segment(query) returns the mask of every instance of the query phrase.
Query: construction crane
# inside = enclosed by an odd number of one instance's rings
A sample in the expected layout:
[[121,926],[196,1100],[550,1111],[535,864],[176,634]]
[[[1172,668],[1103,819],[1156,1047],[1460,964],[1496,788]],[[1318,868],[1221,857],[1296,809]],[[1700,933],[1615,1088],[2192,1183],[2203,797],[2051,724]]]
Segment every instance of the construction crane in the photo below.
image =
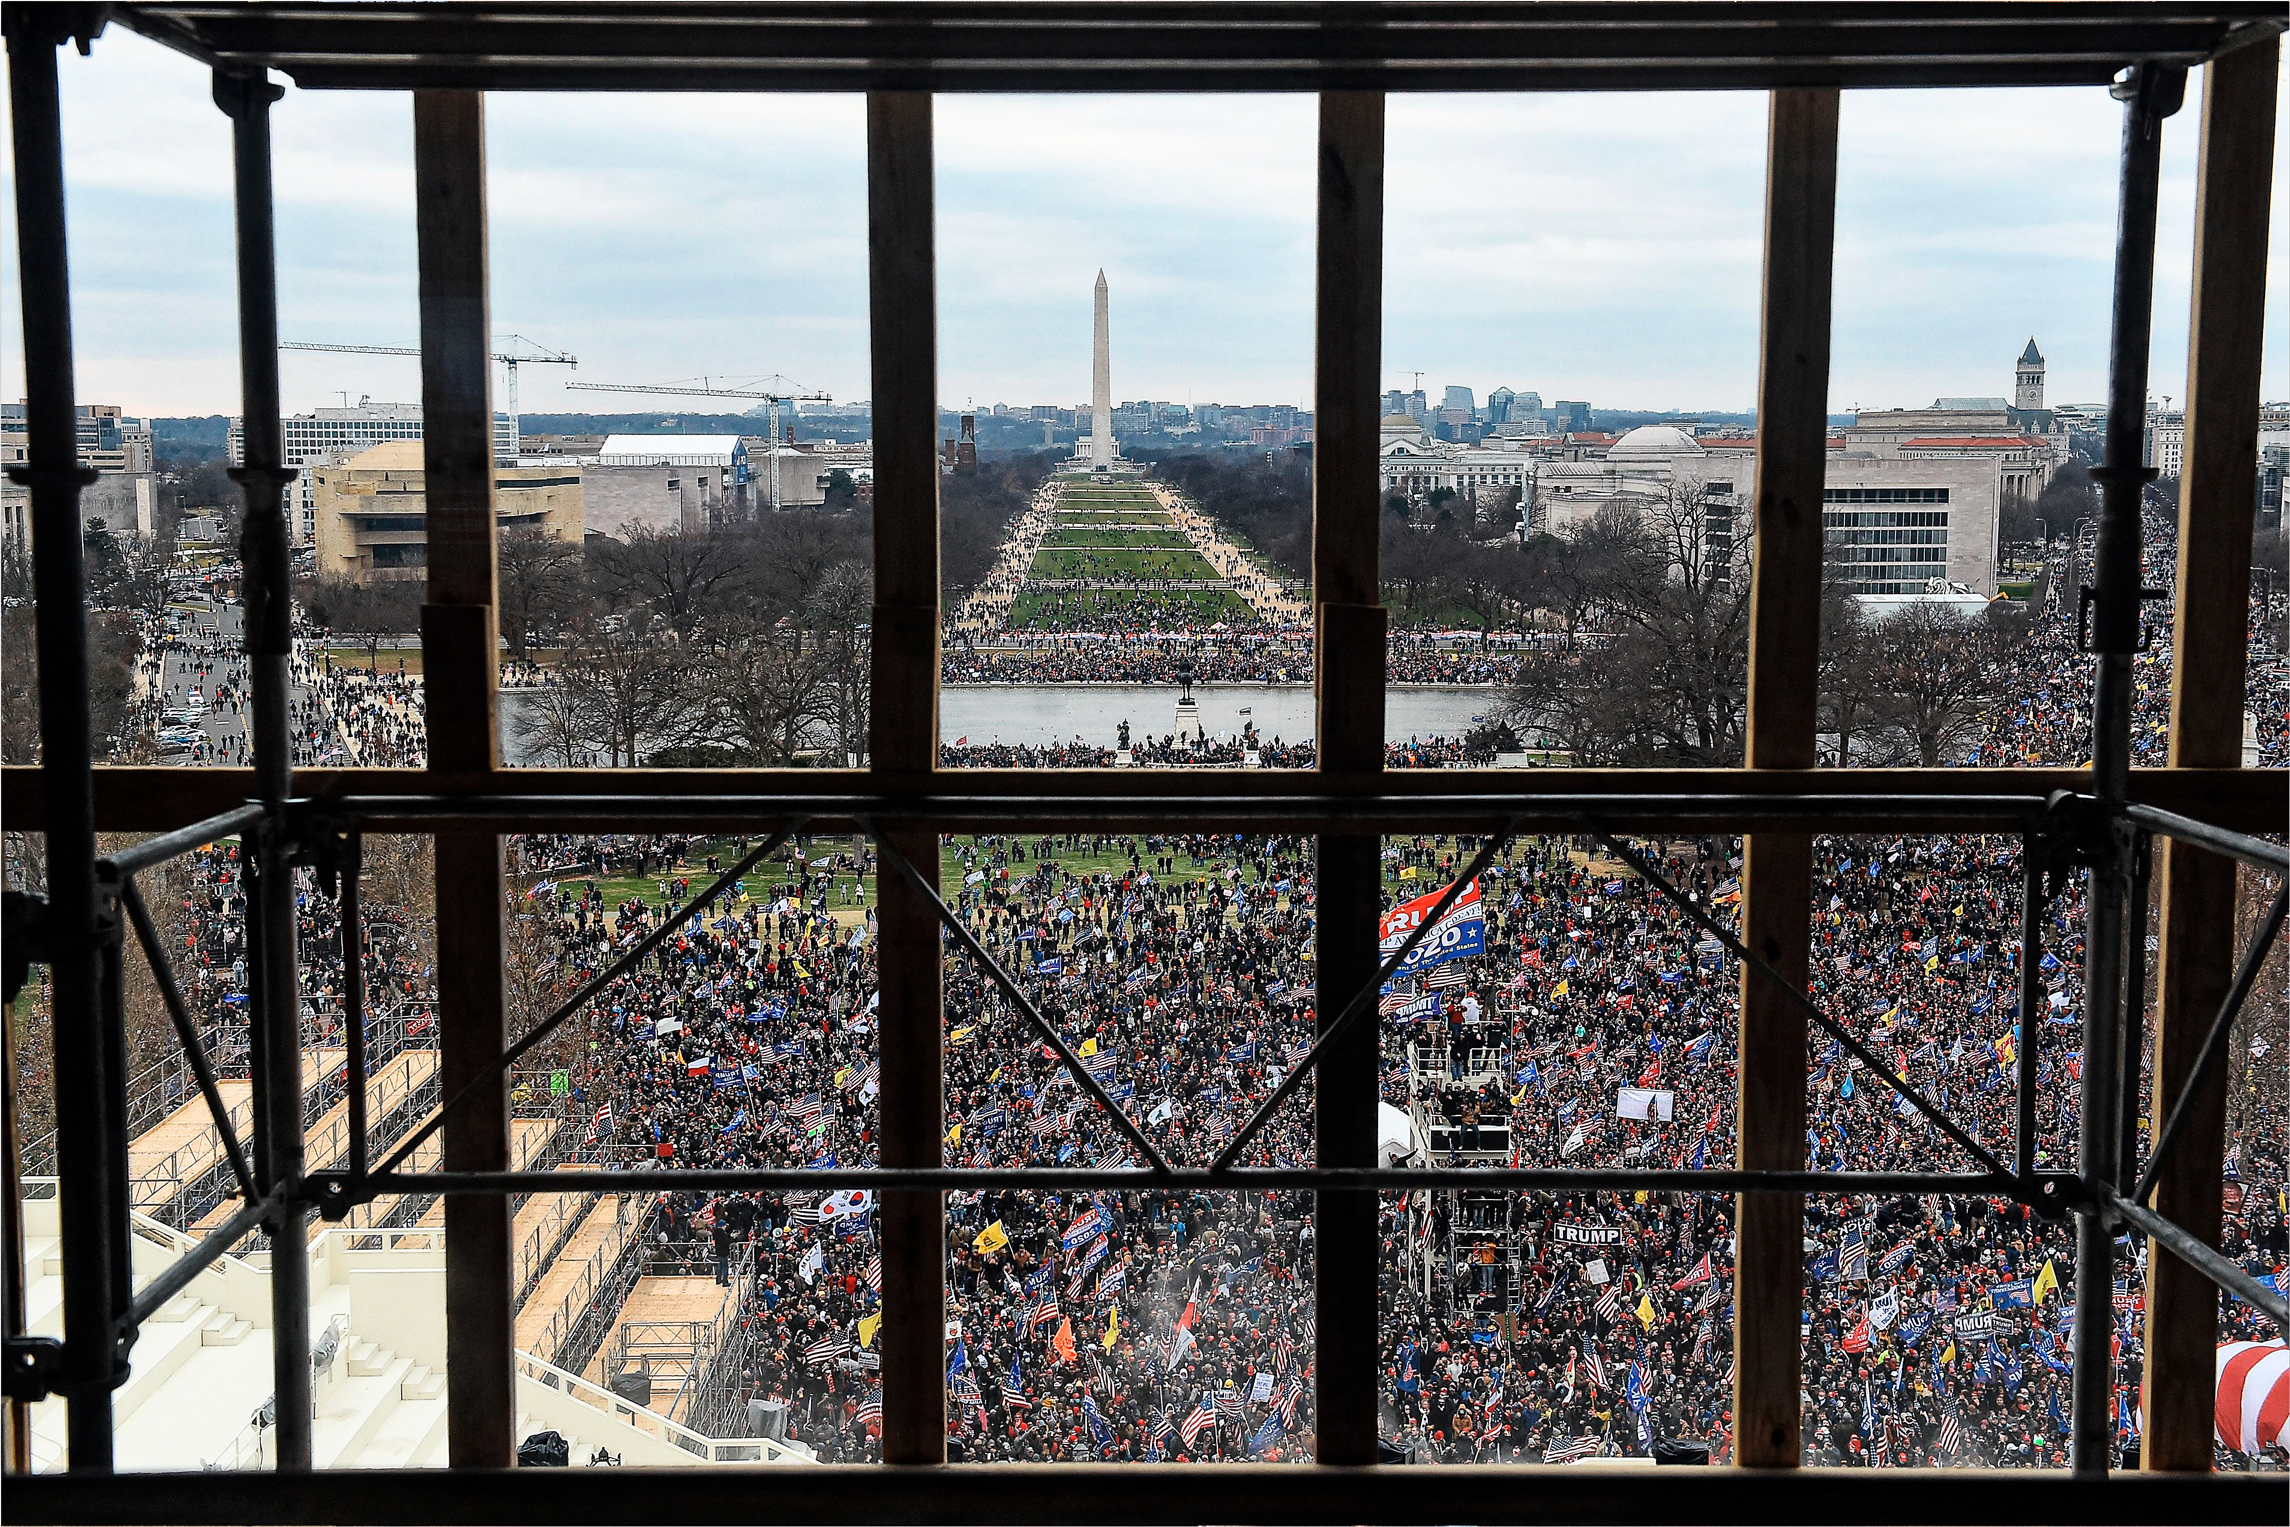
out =
[[[688,383],[663,385],[580,383],[566,383],[567,390],[606,391],[653,395],[705,396],[759,400],[765,403],[770,444],[769,507],[776,512],[781,508],[780,438],[779,405],[801,401],[833,401],[826,392],[783,391],[715,386],[710,378],[702,376],[696,386]],[[763,380],[782,383],[792,390],[801,385],[776,375]]]
[[[551,350],[524,336],[513,335],[495,336],[494,343],[502,348],[492,352],[490,359],[506,368],[505,410],[511,422],[513,438],[517,436],[519,416],[518,368],[524,364],[561,364],[577,369],[577,358],[570,354]],[[320,343],[280,342],[279,350],[419,357],[422,352],[416,347]]]

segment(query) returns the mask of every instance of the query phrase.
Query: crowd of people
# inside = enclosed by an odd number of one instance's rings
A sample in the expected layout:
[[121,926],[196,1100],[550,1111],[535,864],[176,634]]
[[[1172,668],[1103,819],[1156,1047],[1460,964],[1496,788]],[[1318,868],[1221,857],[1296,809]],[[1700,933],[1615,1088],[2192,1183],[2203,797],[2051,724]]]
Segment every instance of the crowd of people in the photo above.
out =
[[[1127,629],[1081,632],[1000,632],[985,646],[950,630],[942,654],[942,679],[949,684],[1175,683],[1182,660],[1197,683],[1309,684],[1313,676],[1312,639],[1307,629],[1235,639],[1229,633],[1146,631]],[[1529,639],[1518,633],[1488,635],[1394,630],[1387,641],[1387,681],[1393,684],[1504,686],[1515,681]]]
[[[1275,1195],[955,1195],[948,1216],[950,1412],[960,1455],[973,1458],[1230,1458],[1310,1455],[1311,1228],[1305,1204]],[[1388,1438],[1421,1459],[1561,1459],[1695,1440],[1724,1459],[1732,1440],[1729,1200],[1695,1195],[1516,1195],[1486,1263],[1457,1254],[1466,1206],[1446,1194],[1387,1195],[1382,1407]],[[1313,1027],[1309,839],[985,838],[950,841],[944,883],[958,914],[1078,1047],[1085,1066],[1172,1158],[1205,1159],[1279,1083]],[[1461,961],[1462,987],[1403,987],[1387,997],[1384,1100],[1406,1110],[1427,1096],[1410,1039],[1480,1050],[1475,1112],[1504,1126],[1517,1159],[1690,1168],[1733,1160],[1736,968],[1694,927],[1588,844],[1513,844],[1483,877],[1484,954]],[[860,862],[839,846],[840,861],[793,859],[599,999],[593,1059],[578,1085],[613,1143],[673,1165],[852,1163],[872,1159],[874,940]],[[1807,1455],[1810,1462],[2056,1466],[2069,1402],[2062,1325],[2072,1300],[2072,1230],[1988,1196],[1816,1198],[1808,1205]],[[1816,998],[1992,1150],[2013,1139],[2018,848],[2011,840],[1821,839]],[[750,1227],[752,1352],[742,1383],[798,1407],[804,1440],[830,1458],[873,1456],[866,1351],[878,1306],[867,1212],[826,1195],[767,1196],[742,1208],[694,1206]],[[1129,1147],[968,961],[954,958],[946,986],[948,1162],[1128,1164]],[[1808,1162],[1817,1168],[1962,1169],[1962,1154],[1831,1040],[1810,1048]],[[2077,892],[2048,908],[2036,1068],[2043,1161],[2073,1158],[2072,1075],[2080,1062]],[[2258,1100],[2231,1158],[2245,1208],[2229,1240],[2255,1272],[2284,1269],[2282,1098]],[[678,905],[669,894],[608,907],[560,881],[549,892],[582,969]],[[1733,843],[1648,844],[1666,874],[1724,917],[1738,897]],[[1400,838],[1385,848],[1392,900],[1443,885],[1476,844]],[[2119,1284],[2118,1431],[2136,1436],[2142,1243]],[[1259,1165],[1309,1161],[1309,1084],[1251,1147]],[[1653,1117],[1617,1117],[1622,1088],[1667,1095]],[[2226,1302],[2221,1329],[2265,1329],[2254,1311]]]

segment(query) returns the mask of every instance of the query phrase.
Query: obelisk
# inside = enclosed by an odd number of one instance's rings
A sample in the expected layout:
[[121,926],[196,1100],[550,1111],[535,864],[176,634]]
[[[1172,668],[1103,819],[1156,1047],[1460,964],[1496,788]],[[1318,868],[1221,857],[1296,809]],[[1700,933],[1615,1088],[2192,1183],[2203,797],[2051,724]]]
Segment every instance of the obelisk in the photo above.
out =
[[1089,466],[1092,471],[1110,471],[1117,454],[1112,432],[1109,342],[1109,295],[1106,277],[1102,269],[1098,272],[1094,292],[1093,370],[1093,414]]

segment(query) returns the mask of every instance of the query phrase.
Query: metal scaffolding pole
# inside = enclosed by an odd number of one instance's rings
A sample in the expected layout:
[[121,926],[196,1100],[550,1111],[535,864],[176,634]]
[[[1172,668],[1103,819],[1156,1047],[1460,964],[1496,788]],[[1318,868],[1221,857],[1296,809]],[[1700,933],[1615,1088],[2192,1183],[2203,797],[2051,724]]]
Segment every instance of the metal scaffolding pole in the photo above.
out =
[[291,564],[284,492],[295,473],[284,465],[277,362],[276,293],[269,108],[284,92],[263,77],[216,72],[212,88],[216,105],[232,118],[244,449],[242,466],[232,472],[244,495],[241,565],[244,642],[252,704],[250,736],[258,797],[275,812],[253,836],[250,935],[256,957],[250,1035],[255,1065],[258,1178],[276,1206],[264,1223],[270,1241],[276,1462],[279,1470],[305,1470],[312,1466],[307,1207],[297,1200],[305,1167],[299,987],[291,845],[277,809],[291,793],[293,763],[290,708]]
[[68,11],[19,6],[7,18],[29,450],[20,478],[30,485],[42,762],[48,783],[43,824],[48,865],[48,901],[43,928],[51,978],[65,1348],[55,1386],[68,1396],[68,1465],[73,1472],[109,1472],[113,1459],[111,1391],[126,1375],[113,1335],[115,1262],[125,1255],[125,1203],[109,1203],[111,1136],[123,1123],[109,1114],[108,1051],[100,1021],[90,698],[79,496],[94,473],[79,466],[56,50],[72,20]]
[[[2141,499],[2154,473],[2143,462],[2162,122],[2184,98],[2185,70],[2138,64],[2114,86],[2125,108],[2105,465],[2092,473],[2103,489],[2093,585],[2079,592],[2079,632],[2095,658],[2092,730],[2093,792],[2103,805],[2119,808],[2128,797],[2133,657],[2141,644]],[[2118,810],[2108,812],[2087,850],[2086,1012],[2078,1139],[2085,1200],[2077,1219],[2071,1467],[2079,1474],[2103,1475],[2111,1464],[2113,1222],[2102,1195],[2120,1176],[2120,1076],[2125,1008],[2144,993],[2126,993],[2124,937],[2135,830]],[[2032,1013],[2022,1007],[2022,1044],[2032,1043]]]

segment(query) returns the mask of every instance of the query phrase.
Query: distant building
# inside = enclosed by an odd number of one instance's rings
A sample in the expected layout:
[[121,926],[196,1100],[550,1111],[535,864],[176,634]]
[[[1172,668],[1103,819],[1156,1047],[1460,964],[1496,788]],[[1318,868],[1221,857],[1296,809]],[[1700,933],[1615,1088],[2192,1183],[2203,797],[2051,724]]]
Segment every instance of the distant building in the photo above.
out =
[[1443,410],[1458,410],[1475,418],[1477,407],[1473,391],[1470,387],[1450,385],[1445,388],[1441,406]]
[[[77,461],[98,473],[96,481],[81,488],[80,519],[101,521],[115,535],[151,536],[154,528],[157,486],[150,421],[125,415],[119,405],[94,404],[76,407]],[[0,541],[18,551],[30,546],[30,487],[0,478]],[[0,468],[28,464],[28,404],[20,401],[0,406]]]
[[2043,405],[2046,364],[2032,337],[2015,364],[2014,392],[2010,402],[2002,397],[1941,397],[1928,409],[1866,410],[1843,432],[1847,451],[1888,459],[1937,459],[1947,457],[1994,457],[2000,464],[2003,496],[2034,499],[2072,455],[2071,431],[2082,424],[2081,412],[2047,410]]
[[[321,576],[367,580],[426,575],[426,473],[422,442],[402,439],[383,443],[310,468],[315,506],[315,571]],[[531,526],[552,538],[578,544],[583,536],[583,483],[581,470],[570,462],[496,467],[493,510],[500,530]]]
[[1509,422],[1511,409],[1517,394],[1509,387],[1498,387],[1489,393],[1484,420],[1490,425],[1500,425]]
[[[281,421],[284,464],[299,473],[287,490],[289,530],[297,544],[309,544],[315,537],[315,491],[308,468],[317,462],[344,459],[382,442],[423,438],[422,412],[420,404],[374,403],[364,397],[356,407],[319,408],[307,414],[283,416]],[[494,450],[497,462],[514,462],[520,449],[515,422],[508,414],[496,412],[493,423]],[[229,423],[227,441],[228,461],[233,466],[244,465],[244,417],[234,416]]]
[[2156,469],[2160,476],[2173,478],[2180,477],[2183,465],[2185,436],[2184,413],[2162,413],[2150,406],[2144,431],[2144,464]]
[[[1845,439],[1832,437],[1825,465],[1824,516],[1830,574],[1857,594],[1919,594],[1936,580],[1993,595],[2003,466],[1996,453],[1888,456],[1850,450]],[[1693,437],[1669,425],[1649,425],[1628,432],[1596,454],[1540,465],[1529,525],[1537,532],[1562,533],[1589,522],[1608,506],[1641,507],[1679,500],[1702,510],[1711,549],[1731,548],[1755,500],[1756,439],[1752,436]]]
[[745,437],[737,435],[609,435],[596,455],[579,461],[586,529],[619,539],[640,528],[659,532],[698,531],[745,518],[751,510],[750,454]]
[[2016,365],[2015,386],[2013,406],[2023,411],[2036,412],[2044,409],[2045,379],[2045,363],[2032,335]]
[[1534,486],[1535,460],[1522,452],[1455,445],[1427,439],[1419,426],[1411,436],[1400,428],[1413,423],[1403,415],[1382,420],[1379,471],[1383,496],[1398,496],[1418,501],[1443,488],[1482,508],[1493,509],[1515,488],[1523,505],[1531,499]]

